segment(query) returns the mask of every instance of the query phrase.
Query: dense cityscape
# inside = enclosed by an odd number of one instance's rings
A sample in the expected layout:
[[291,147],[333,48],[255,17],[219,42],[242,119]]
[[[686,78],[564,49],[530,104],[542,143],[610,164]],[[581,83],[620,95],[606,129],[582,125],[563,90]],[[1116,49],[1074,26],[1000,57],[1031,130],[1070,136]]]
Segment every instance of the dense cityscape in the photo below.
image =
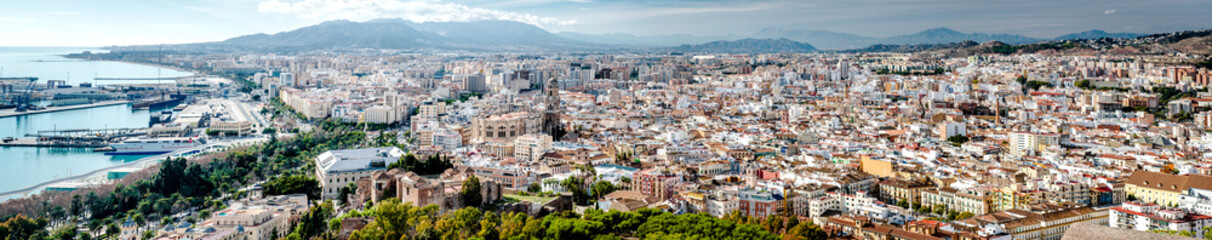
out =
[[[0,122],[15,125],[0,145],[0,162],[15,163],[0,189],[0,239],[164,239],[168,240],[355,239],[1076,239],[1212,239],[1212,29],[1144,34],[1089,32],[1045,39],[930,29],[914,35],[829,42],[795,38],[793,31],[761,30],[773,38],[687,40],[686,44],[654,46],[601,43],[608,37],[557,35],[521,22],[477,21],[443,24],[374,20],[332,21],[283,33],[248,35],[217,42],[118,46],[23,53],[21,48],[0,49]],[[33,64],[76,64],[77,77],[27,73]],[[910,38],[932,34],[952,36],[945,41]],[[96,68],[124,68],[123,72],[104,72]]]

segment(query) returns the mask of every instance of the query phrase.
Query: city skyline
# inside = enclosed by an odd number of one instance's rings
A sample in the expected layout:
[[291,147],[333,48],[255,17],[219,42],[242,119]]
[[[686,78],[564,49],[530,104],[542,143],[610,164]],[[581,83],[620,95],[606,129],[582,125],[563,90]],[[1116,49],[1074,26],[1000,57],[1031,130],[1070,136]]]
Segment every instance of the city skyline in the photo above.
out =
[[783,1],[675,1],[665,2],[574,0],[451,1],[363,0],[208,0],[187,3],[172,1],[122,1],[99,3],[88,1],[60,1],[60,5],[31,2],[12,3],[8,10],[0,10],[0,29],[23,33],[0,41],[0,46],[98,46],[190,43],[217,41],[248,34],[281,32],[332,20],[364,21],[383,18],[398,18],[418,22],[436,22],[490,20],[516,21],[535,25],[551,32],[573,32],[593,34],[620,33],[639,35],[687,34],[705,36],[734,35],[747,36],[762,28],[817,29],[874,37],[883,37],[942,27],[968,32],[1018,34],[1038,38],[1050,38],[1065,34],[1097,29],[1112,32],[1155,33],[1208,28],[1212,20],[1212,1],[1039,1],[1017,2],[975,1],[914,1],[894,0],[848,1],[844,3]]

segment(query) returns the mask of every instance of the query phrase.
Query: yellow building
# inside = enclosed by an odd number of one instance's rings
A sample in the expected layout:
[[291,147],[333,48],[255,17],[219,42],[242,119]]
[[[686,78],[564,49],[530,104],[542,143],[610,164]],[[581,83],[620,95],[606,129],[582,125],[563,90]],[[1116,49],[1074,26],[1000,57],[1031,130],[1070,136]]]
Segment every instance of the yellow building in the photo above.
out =
[[882,177],[892,177],[895,173],[892,162],[887,160],[878,159],[874,159],[869,155],[861,155],[860,158],[860,167],[863,172],[877,176]]
[[1212,176],[1196,174],[1182,175],[1174,175],[1165,173],[1137,170],[1125,182],[1125,191],[1129,196],[1133,196],[1141,201],[1145,202],[1156,203],[1160,205],[1174,205],[1179,202],[1180,196],[1185,195],[1192,191],[1199,190],[1212,190]]

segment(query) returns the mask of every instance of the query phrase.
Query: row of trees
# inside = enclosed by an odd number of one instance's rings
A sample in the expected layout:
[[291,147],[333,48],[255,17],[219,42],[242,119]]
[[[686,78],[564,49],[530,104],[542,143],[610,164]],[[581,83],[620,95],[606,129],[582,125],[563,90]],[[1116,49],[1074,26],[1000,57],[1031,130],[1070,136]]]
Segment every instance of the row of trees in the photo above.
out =
[[966,219],[975,216],[972,212],[965,211],[961,212],[949,209],[946,205],[938,204],[933,206],[920,204],[915,202],[911,203],[907,201],[898,200],[895,205],[924,214],[933,214],[940,216],[939,220],[949,221]]
[[[624,237],[633,237],[645,239],[777,239],[781,236],[767,229],[775,229],[791,239],[822,239],[826,237],[823,231],[807,222],[787,221],[771,218],[769,225],[778,227],[764,227],[751,218],[723,219],[704,214],[690,214],[676,215],[654,209],[643,209],[633,212],[587,210],[583,216],[572,212],[563,212],[541,217],[532,217],[522,213],[496,213],[469,207],[441,214],[437,205],[417,207],[409,203],[402,203],[395,199],[388,199],[359,215],[374,217],[372,221],[362,229],[353,232],[349,239],[483,239],[488,240],[511,239],[620,239]],[[330,226],[338,226],[336,222],[330,222]]]
[[396,168],[407,171],[411,171],[421,175],[439,174],[448,169],[453,167],[453,163],[447,157],[440,155],[433,155],[422,161],[412,154],[408,153],[401,157],[399,161],[388,165],[388,169],[396,169]]

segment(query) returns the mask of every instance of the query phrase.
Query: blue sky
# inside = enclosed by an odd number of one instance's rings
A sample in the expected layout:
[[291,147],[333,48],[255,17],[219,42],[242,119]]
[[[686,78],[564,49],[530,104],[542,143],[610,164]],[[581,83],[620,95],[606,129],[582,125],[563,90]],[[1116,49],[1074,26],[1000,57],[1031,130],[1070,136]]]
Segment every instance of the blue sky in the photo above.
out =
[[0,38],[0,46],[93,46],[182,43],[216,41],[247,34],[280,32],[335,19],[362,21],[378,18],[401,18],[416,21],[510,20],[531,23],[553,32],[566,31],[589,33],[627,33],[639,35],[675,34],[716,35],[747,35],[766,27],[827,30],[879,37],[910,33],[934,27],[948,27],[963,32],[1008,33],[1044,38],[1099,28],[1111,32],[1165,32],[1181,30],[1212,28],[1212,0],[828,0],[539,0],[103,0],[42,0],[38,1],[6,1],[0,9],[0,30],[6,34]]

